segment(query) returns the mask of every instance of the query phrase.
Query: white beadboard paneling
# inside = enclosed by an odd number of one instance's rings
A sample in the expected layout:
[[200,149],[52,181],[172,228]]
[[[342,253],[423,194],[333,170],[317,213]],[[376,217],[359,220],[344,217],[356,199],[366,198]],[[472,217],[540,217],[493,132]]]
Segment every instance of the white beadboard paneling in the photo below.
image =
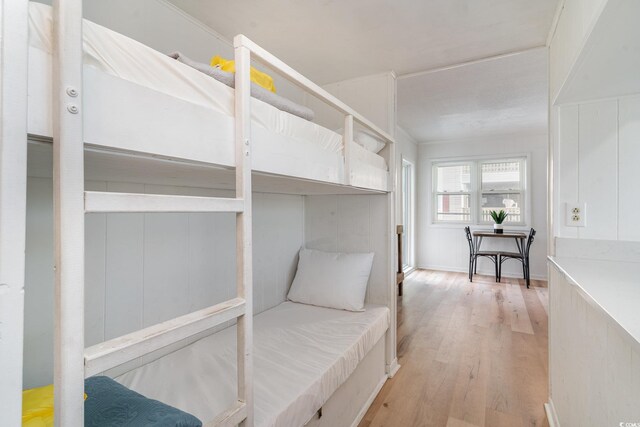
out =
[[[597,343],[607,343],[607,324],[603,314],[599,311],[587,309],[587,318],[584,327],[588,334],[591,341]],[[588,375],[588,382],[585,389],[591,392],[593,402],[604,402],[607,398],[606,378],[602,375]],[[582,367],[586,365],[588,371],[603,372],[607,372],[607,362],[605,352],[597,352],[591,351],[587,348],[584,354],[586,360]],[[593,425],[600,426],[607,425],[607,417],[604,411],[594,411],[590,414]],[[585,343],[590,341],[585,340]]]
[[371,275],[372,279],[372,285],[368,288],[367,295],[367,301],[380,304],[388,304],[387,275],[388,268],[386,260],[388,241],[388,235],[386,232],[388,226],[387,207],[387,198],[385,194],[378,196],[369,196],[369,206],[370,212],[374,213],[369,216],[369,250],[373,251],[380,262],[374,262]]
[[[106,219],[107,233],[105,266],[106,272],[105,297],[105,324],[104,339],[110,339],[123,335],[143,327],[143,292],[142,285],[144,277],[144,216],[140,214],[109,214]],[[107,191],[132,192],[144,192],[144,186],[140,184],[114,183],[107,183]]]
[[24,358],[24,382],[23,387],[28,388],[50,384],[53,380],[53,305],[54,291],[53,250],[53,189],[51,179],[34,178],[30,177],[27,182],[26,250],[25,267],[25,315]]
[[558,134],[560,143],[558,149],[559,155],[557,160],[559,177],[558,182],[560,187],[556,189],[556,196],[559,203],[556,204],[556,211],[557,235],[564,237],[578,237],[578,227],[568,227],[566,224],[566,218],[565,209],[566,203],[578,203],[579,189],[579,107],[576,105],[569,106],[563,106],[558,109],[558,113],[559,117],[558,122]]
[[579,152],[579,201],[587,204],[587,226],[578,231],[580,238],[604,239],[617,239],[617,211],[618,201],[617,192],[618,182],[616,173],[618,161],[617,134],[618,130],[618,106],[617,99],[580,105],[579,134],[580,143]]
[[339,214],[338,221],[338,252],[365,252],[370,250],[370,206],[368,197],[338,197],[338,210]]
[[[199,214],[89,214],[86,221],[86,341],[90,344],[113,338],[163,320],[235,297],[235,214]],[[52,183],[50,178],[29,178],[28,185],[26,280],[25,299],[25,388],[43,385],[52,382],[53,360],[53,248]],[[298,249],[304,244],[304,196],[254,193],[254,264],[256,287],[260,289],[260,304],[255,307],[257,312],[273,307],[284,300],[296,269]],[[232,192],[208,189],[106,182],[86,182],[87,190],[222,197],[234,196]],[[117,375],[178,348],[173,346],[110,371],[109,375]]]
[[640,159],[640,96],[620,98],[619,103],[619,169],[618,173],[619,189],[619,196],[618,231],[620,240],[629,240],[640,241],[640,227],[638,227],[638,218],[640,214],[640,199],[639,194],[640,170],[638,166]]
[[143,327],[149,326],[187,313],[189,308],[190,290],[188,276],[188,215],[180,214],[144,214],[144,262],[143,311]]
[[333,252],[338,251],[338,198],[335,196],[309,196],[305,197],[305,247],[324,251]]
[[256,302],[255,312],[260,312],[273,307],[285,300],[297,266],[297,256],[304,238],[303,210],[304,204],[302,196],[263,194],[256,193],[253,197],[254,215],[253,232],[254,242],[254,270],[260,274],[254,274],[254,295],[259,294],[261,299]]
[[189,289],[192,293],[188,310],[190,312],[230,299],[235,296],[235,214],[225,213],[210,214],[206,213],[197,213],[188,215],[189,240],[188,251],[188,271]]
[[[105,285],[106,273],[105,269],[106,245],[106,214],[87,214],[85,218],[85,347],[104,341]],[[85,189],[91,191],[106,191],[108,185],[104,182],[86,182]]]
[[383,304],[387,304],[388,294],[388,255],[386,241],[387,237],[387,195],[344,196],[333,195],[329,196],[305,196],[305,247],[325,251],[352,252],[374,252],[375,254],[367,292],[367,301]]
[[[611,100],[603,100],[558,108],[561,128],[558,142],[560,155],[557,182],[559,189],[555,194],[556,221],[563,223],[556,227],[556,236],[585,239],[640,241],[640,232],[637,226],[637,214],[640,208],[640,202],[637,196],[637,184],[639,176],[637,164],[640,157],[640,96],[635,95]],[[587,203],[586,227],[564,227],[566,202]],[[572,158],[578,158],[577,163],[573,162]]]

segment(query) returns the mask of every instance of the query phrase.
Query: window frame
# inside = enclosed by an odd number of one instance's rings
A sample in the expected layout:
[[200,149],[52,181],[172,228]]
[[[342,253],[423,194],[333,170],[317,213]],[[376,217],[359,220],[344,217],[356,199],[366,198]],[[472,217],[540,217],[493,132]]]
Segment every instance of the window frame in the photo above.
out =
[[485,164],[497,163],[516,162],[520,163],[519,170],[520,190],[507,190],[494,193],[495,194],[519,194],[521,203],[520,210],[521,221],[505,223],[502,225],[509,226],[525,226],[527,223],[527,208],[528,204],[527,197],[527,157],[508,157],[496,159],[482,159],[477,161],[477,189],[478,193],[477,206],[477,211],[478,217],[477,224],[486,225],[494,224],[492,220],[484,221],[482,211],[482,200],[484,195],[492,193],[483,191],[482,172],[482,165]]
[[[491,193],[482,191],[482,165],[488,163],[512,162],[516,161],[520,162],[520,190],[510,190],[502,192],[509,194],[519,194],[521,202],[521,221],[517,222],[504,223],[505,227],[522,228],[529,226],[531,217],[530,208],[531,193],[529,183],[531,178],[530,169],[530,154],[512,154],[504,155],[443,159],[439,159],[431,161],[432,175],[432,192],[430,213],[431,217],[431,224],[436,226],[459,225],[490,225],[494,221],[482,221],[482,195]],[[437,174],[439,166],[471,165],[471,177],[470,192],[437,192],[438,182]],[[438,220],[438,196],[444,194],[453,195],[457,194],[470,195],[470,220]]]
[[[473,161],[469,160],[465,160],[461,161],[449,161],[433,163],[432,166],[432,202],[433,206],[432,213],[434,223],[465,224],[470,222],[474,222],[475,207],[475,197],[473,189],[474,176],[477,172]],[[461,191],[456,192],[438,191],[438,182],[437,175],[438,167],[443,166],[451,167],[452,166],[470,166],[470,184],[471,190],[467,192]],[[443,195],[469,195],[469,200],[470,214],[469,212],[470,221],[464,220],[438,220],[438,196]]]

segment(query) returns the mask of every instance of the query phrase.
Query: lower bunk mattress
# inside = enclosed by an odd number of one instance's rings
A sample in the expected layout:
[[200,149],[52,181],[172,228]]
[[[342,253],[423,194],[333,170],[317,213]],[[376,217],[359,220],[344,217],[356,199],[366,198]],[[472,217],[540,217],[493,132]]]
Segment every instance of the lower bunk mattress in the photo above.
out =
[[[351,312],[289,302],[285,302],[254,317],[254,417],[256,426],[303,426],[354,371],[359,363],[384,335],[390,324],[390,311],[386,306],[366,305],[364,312]],[[237,394],[236,365],[236,326],[212,335],[116,378],[118,382],[147,397],[155,399],[194,415],[204,422],[209,421],[235,403]]]

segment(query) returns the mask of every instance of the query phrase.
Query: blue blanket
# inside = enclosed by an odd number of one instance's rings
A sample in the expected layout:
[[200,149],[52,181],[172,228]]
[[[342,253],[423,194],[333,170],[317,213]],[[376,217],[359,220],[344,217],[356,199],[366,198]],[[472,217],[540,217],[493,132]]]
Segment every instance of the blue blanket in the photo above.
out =
[[85,379],[85,392],[87,396],[85,403],[85,427],[145,426],[180,427],[201,427],[202,423],[196,417],[158,401],[147,398],[127,388],[108,377],[96,376]]

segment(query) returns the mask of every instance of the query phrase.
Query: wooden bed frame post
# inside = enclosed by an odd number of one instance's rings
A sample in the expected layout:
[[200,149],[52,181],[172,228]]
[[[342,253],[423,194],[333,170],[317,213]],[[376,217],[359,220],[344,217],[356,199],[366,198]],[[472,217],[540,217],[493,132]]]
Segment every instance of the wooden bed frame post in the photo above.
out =
[[5,0],[0,3],[1,10],[0,37],[1,44],[0,59],[0,253],[0,379],[0,411],[2,422],[12,426],[21,424],[22,405],[24,303],[26,203],[27,149],[27,88],[28,54],[28,2],[24,0]]
[[84,422],[84,215],[84,160],[82,94],[82,53],[83,49],[82,32],[82,0],[54,0],[53,5],[53,141],[55,288],[55,329],[54,362],[55,426],[81,426]]
[[344,125],[343,146],[345,163],[344,165],[345,185],[351,185],[351,145],[354,139],[354,124],[353,115],[349,114],[345,116]]
[[235,119],[236,167],[236,197],[244,199],[244,211],[236,214],[236,267],[237,297],[245,299],[245,314],[238,318],[237,329],[237,356],[238,400],[246,404],[246,418],[240,425],[247,427],[253,427],[253,373],[252,354],[253,332],[253,297],[252,266],[252,193],[251,170],[251,100],[250,95],[251,85],[250,76],[251,52],[243,43],[243,37],[234,38],[236,72],[235,77]]

